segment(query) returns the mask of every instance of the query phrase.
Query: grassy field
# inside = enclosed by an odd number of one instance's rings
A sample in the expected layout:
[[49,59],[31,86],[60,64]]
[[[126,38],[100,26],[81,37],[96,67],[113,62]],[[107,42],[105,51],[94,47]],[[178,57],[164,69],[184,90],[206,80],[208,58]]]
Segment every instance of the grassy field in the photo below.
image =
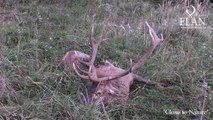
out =
[[[6,0],[0,2],[0,119],[15,119],[19,120],[24,119],[43,119],[47,120],[52,119],[83,119],[87,120],[100,119],[155,120],[209,120],[213,119],[213,36],[213,8],[210,3],[203,4],[205,10],[199,14],[207,16],[207,27],[203,29],[185,29],[180,27],[179,18],[185,16],[186,4],[180,0],[173,2],[162,2],[158,0],[145,1],[137,0],[120,0],[116,1],[108,0],[24,0]],[[91,50],[88,44],[88,38],[91,31],[91,26],[95,25],[95,37],[99,36],[104,23],[103,22],[110,14],[110,33],[108,36],[108,41],[102,45],[97,57],[97,65],[106,59],[112,61],[114,65],[124,68],[128,68],[131,59],[135,62],[142,57],[149,45],[151,39],[144,21],[148,20],[158,33],[163,33],[164,37],[164,42],[159,45],[152,56],[141,69],[137,70],[137,73],[154,81],[166,83],[168,86],[164,88],[159,88],[145,85],[140,83],[136,83],[132,86],[130,97],[126,104],[121,105],[117,104],[101,105],[97,106],[91,105],[85,105],[81,103],[81,95],[86,89],[85,80],[81,80],[74,72],[64,68],[62,62],[62,58],[67,51],[72,50],[78,50],[90,54]],[[165,113],[172,112],[184,111],[189,113],[175,114],[167,114]],[[194,114],[191,112],[202,112],[204,110],[205,114]],[[191,4],[195,6],[196,2]]]

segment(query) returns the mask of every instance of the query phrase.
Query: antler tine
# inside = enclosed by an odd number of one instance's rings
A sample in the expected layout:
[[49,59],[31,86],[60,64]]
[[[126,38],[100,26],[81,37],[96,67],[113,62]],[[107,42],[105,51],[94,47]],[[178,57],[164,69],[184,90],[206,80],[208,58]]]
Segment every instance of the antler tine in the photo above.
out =
[[[93,64],[94,64],[97,54],[98,49],[101,43],[105,41],[107,39],[105,39],[107,35],[108,31],[108,19],[107,21],[107,25],[105,25],[104,23],[104,29],[99,39],[95,44],[94,41],[94,25],[92,25],[92,30],[90,36],[90,42],[92,49],[92,53],[91,60],[89,62],[85,62],[81,61],[82,63],[87,65],[90,66]],[[107,26],[107,29],[106,27]]]
[[84,79],[89,79],[89,77],[84,75],[80,74],[76,67],[76,64],[74,62],[72,65],[75,72],[78,76]]
[[93,48],[94,44],[94,25],[92,25],[92,31],[91,29],[90,39],[89,39],[91,47]]
[[161,33],[161,38],[159,38],[154,30],[149,24],[147,21],[145,22],[149,29],[149,33],[152,39],[152,42],[155,42],[153,44],[157,45],[159,42],[163,41],[163,36]]

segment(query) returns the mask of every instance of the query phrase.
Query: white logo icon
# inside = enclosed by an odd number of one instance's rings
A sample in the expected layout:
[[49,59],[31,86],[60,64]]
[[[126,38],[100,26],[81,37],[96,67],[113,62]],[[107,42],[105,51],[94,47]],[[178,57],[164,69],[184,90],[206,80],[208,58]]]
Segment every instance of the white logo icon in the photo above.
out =
[[189,9],[186,9],[186,13],[190,16],[188,17],[192,17],[193,14],[195,14],[196,10],[194,6],[191,5],[191,6],[193,10],[190,14]]

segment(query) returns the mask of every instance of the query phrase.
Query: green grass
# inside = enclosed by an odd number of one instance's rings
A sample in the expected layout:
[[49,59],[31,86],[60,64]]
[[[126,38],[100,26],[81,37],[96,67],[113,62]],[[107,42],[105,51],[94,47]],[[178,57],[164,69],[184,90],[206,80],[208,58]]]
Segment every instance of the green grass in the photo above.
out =
[[[0,76],[5,76],[5,83],[0,82],[1,86],[5,84],[3,97],[0,96],[0,119],[105,119],[142,119],[147,120],[151,119],[155,120],[176,119],[192,119],[199,118],[199,116],[190,114],[184,115],[166,115],[164,110],[182,110],[186,111],[193,110],[209,110],[203,117],[207,120],[212,119],[213,107],[213,93],[212,89],[213,85],[213,25],[212,12],[203,12],[208,16],[208,24],[210,28],[206,29],[182,29],[179,25],[178,20],[185,10],[185,6],[178,1],[179,4],[171,3],[166,3],[164,7],[159,0],[152,0],[151,2],[135,0],[131,1],[123,1],[119,0],[116,2],[111,1],[79,0],[70,1],[68,0],[47,0],[43,1],[39,0],[32,1],[28,0],[20,0],[20,2],[13,0],[7,0],[0,7],[1,14],[0,19]],[[91,50],[87,41],[91,30],[91,26],[95,24],[95,38],[98,38],[103,26],[103,22],[109,14],[111,15],[110,22],[110,33],[108,36],[109,40],[101,46],[97,58],[97,64],[100,64],[103,59],[107,59],[113,62],[117,66],[124,68],[128,68],[130,64],[129,60],[132,59],[134,63],[142,56],[148,47],[151,39],[148,33],[147,27],[143,24],[145,20],[149,21],[159,33],[162,32],[165,38],[163,43],[159,45],[151,57],[142,68],[135,72],[154,81],[161,82],[168,84],[166,88],[149,87],[139,83],[135,83],[131,88],[130,98],[125,105],[114,104],[97,106],[89,105],[82,105],[80,95],[85,92],[85,81],[80,79],[74,72],[64,68],[61,60],[64,54],[70,50],[78,50],[90,54]],[[206,91],[202,86],[205,79],[208,86]],[[209,8],[209,11],[213,11],[213,8]],[[125,30],[119,26],[123,25]],[[132,28],[127,28],[129,24]]]

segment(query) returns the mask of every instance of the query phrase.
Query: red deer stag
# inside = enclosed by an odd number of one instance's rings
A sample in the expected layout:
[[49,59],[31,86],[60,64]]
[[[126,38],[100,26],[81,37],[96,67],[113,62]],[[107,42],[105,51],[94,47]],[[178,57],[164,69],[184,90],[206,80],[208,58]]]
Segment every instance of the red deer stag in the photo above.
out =
[[88,55],[84,53],[77,51],[70,51],[66,53],[63,59],[65,63],[65,65],[70,65],[73,69],[77,75],[83,79],[91,80],[92,84],[89,90],[88,91],[91,104],[92,103],[97,104],[104,103],[119,102],[123,103],[123,102],[127,101],[129,94],[130,90],[130,86],[132,85],[134,80],[136,80],[142,82],[146,84],[156,85],[160,85],[158,83],[145,79],[138,75],[133,73],[132,72],[144,65],[144,64],[151,55],[154,50],[158,44],[162,41],[163,41],[163,36],[161,33],[161,38],[158,37],[156,33],[150,25],[146,22],[147,27],[148,26],[149,30],[149,34],[150,34],[152,39],[151,44],[148,49],[147,51],[141,59],[136,63],[132,65],[131,65],[129,69],[125,70],[121,68],[117,67],[110,63],[111,62],[106,61],[104,65],[100,65],[99,67],[95,67],[95,64],[94,64],[96,57],[98,49],[101,43],[106,41],[107,31],[108,33],[108,27],[104,27],[104,29],[99,39],[95,44],[93,35],[94,29],[92,26],[92,30],[90,36],[90,42],[92,49],[92,53],[91,57]]

